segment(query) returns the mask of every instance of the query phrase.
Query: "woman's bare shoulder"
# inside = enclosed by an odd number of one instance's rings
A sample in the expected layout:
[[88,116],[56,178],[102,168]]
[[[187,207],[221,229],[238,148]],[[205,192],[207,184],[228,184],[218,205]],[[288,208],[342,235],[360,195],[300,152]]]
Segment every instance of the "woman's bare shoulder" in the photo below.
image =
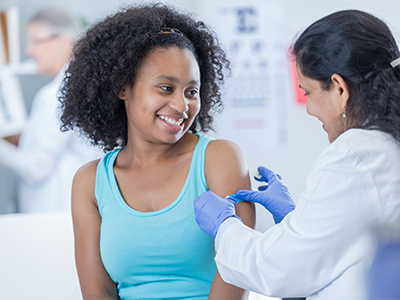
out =
[[226,165],[225,168],[231,166],[235,168],[238,167],[241,169],[243,168],[247,169],[247,164],[243,154],[241,150],[237,144],[231,141],[222,139],[218,139],[210,142],[207,148],[206,153],[206,159],[214,164],[220,165],[222,164],[229,163],[229,165]]
[[79,199],[88,198],[95,201],[94,193],[95,187],[97,167],[100,160],[101,159],[97,159],[89,162],[80,167],[76,173],[74,177],[72,188],[72,201]]
[[97,159],[92,161],[91,161],[81,166],[78,170],[75,175],[75,179],[84,180],[84,181],[89,180],[90,180],[96,177],[96,173],[98,164],[100,160],[101,159]]
[[210,142],[206,152],[205,172],[207,181],[208,188],[218,194],[218,192],[224,196],[234,193],[239,189],[246,189],[251,188],[247,163],[241,149],[233,142],[228,140],[218,139]]
[[[251,183],[246,160],[241,150],[234,142],[226,140],[215,140],[210,143],[206,155],[206,163],[205,170],[208,189],[212,191],[219,196],[224,197],[231,195],[242,189],[251,189]],[[253,203],[245,202],[241,202],[236,205],[236,213],[248,227],[255,228],[255,208]]]

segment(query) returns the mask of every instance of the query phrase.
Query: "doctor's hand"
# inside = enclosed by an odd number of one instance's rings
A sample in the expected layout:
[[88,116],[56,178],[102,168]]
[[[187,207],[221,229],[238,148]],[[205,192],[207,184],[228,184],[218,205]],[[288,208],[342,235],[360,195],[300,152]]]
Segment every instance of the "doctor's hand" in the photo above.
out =
[[264,206],[273,216],[274,220],[276,224],[280,223],[285,216],[295,208],[295,205],[292,199],[287,187],[283,183],[281,176],[268,169],[264,167],[260,166],[257,171],[263,176],[260,178],[255,178],[256,180],[261,181],[268,183],[268,185],[260,186],[258,191],[239,190],[236,194],[236,197],[243,200],[251,202],[255,202],[260,204]]
[[208,191],[194,199],[195,215],[196,220],[200,228],[206,233],[211,236],[215,238],[216,235],[220,226],[225,219],[229,217],[235,217],[241,219],[235,215],[235,207],[236,201],[235,197],[222,198],[216,195],[212,191]]

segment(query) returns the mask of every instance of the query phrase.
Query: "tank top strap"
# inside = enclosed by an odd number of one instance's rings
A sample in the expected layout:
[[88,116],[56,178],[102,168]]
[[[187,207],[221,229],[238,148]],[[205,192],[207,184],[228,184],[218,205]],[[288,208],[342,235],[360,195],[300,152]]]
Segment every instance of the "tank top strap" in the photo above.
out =
[[114,163],[116,158],[118,154],[122,148],[108,153],[99,161],[96,172],[95,191],[95,196],[97,201],[99,212],[102,217],[104,204],[101,199],[107,199],[107,196],[112,197],[113,195],[111,187],[112,185],[110,176],[114,176],[113,169]]
[[[210,141],[214,140],[215,139],[204,135],[197,134],[195,135],[199,136],[199,140],[193,155],[194,156],[192,161],[193,167],[194,169],[193,176],[197,176],[198,177],[194,179],[200,180],[203,184],[207,191],[208,191],[206,179],[204,169],[205,171],[205,155],[206,149]],[[245,201],[244,200],[237,198],[235,194],[229,195],[232,196],[236,198],[236,203],[241,203],[239,202]],[[196,182],[200,182],[198,181],[193,181]]]
[[207,189],[207,184],[205,174],[205,155],[206,149],[210,141],[214,140],[214,138],[199,134],[194,134],[199,137],[199,140],[194,151],[192,161],[192,176],[195,176],[197,180],[194,180],[194,182],[199,182],[200,182],[200,180]]

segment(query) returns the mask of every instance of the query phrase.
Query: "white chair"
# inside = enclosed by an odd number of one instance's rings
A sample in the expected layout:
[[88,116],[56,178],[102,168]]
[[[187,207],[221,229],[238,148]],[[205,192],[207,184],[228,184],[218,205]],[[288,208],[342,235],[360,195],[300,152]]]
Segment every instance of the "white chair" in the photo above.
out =
[[70,213],[58,213],[54,214],[20,214],[0,215],[0,299],[6,300],[82,300],[74,261],[73,240],[72,222]]

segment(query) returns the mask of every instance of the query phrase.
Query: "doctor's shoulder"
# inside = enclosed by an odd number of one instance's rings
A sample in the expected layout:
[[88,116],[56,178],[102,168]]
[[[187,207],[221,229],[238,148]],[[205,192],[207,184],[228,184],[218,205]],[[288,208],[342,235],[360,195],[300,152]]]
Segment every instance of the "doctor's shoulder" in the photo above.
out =
[[[251,183],[247,163],[241,149],[233,142],[228,140],[218,139],[210,141],[210,142],[206,150],[205,165],[205,174],[207,182],[207,189],[213,191],[217,196],[224,197],[234,194],[241,189],[251,189]],[[254,227],[255,225],[255,209],[253,203],[245,202],[241,202],[236,205],[236,211],[238,215],[247,226]]]
[[347,149],[355,154],[360,160],[376,160],[376,155],[381,153],[386,155],[388,159],[393,158],[399,158],[400,152],[400,144],[389,134],[376,129],[360,129],[357,128],[353,129],[349,129],[338,138],[332,145],[336,150],[343,148]]
[[378,191],[380,187],[389,185],[394,186],[400,185],[400,150],[399,143],[388,134],[378,130],[372,129],[349,129],[340,136],[321,153],[313,165],[313,170],[307,178],[307,186],[313,187],[317,183],[331,185],[320,178],[329,178],[329,174],[337,178],[336,182],[342,182],[340,186],[345,187],[351,182],[364,182],[371,181],[370,187],[375,186]]

